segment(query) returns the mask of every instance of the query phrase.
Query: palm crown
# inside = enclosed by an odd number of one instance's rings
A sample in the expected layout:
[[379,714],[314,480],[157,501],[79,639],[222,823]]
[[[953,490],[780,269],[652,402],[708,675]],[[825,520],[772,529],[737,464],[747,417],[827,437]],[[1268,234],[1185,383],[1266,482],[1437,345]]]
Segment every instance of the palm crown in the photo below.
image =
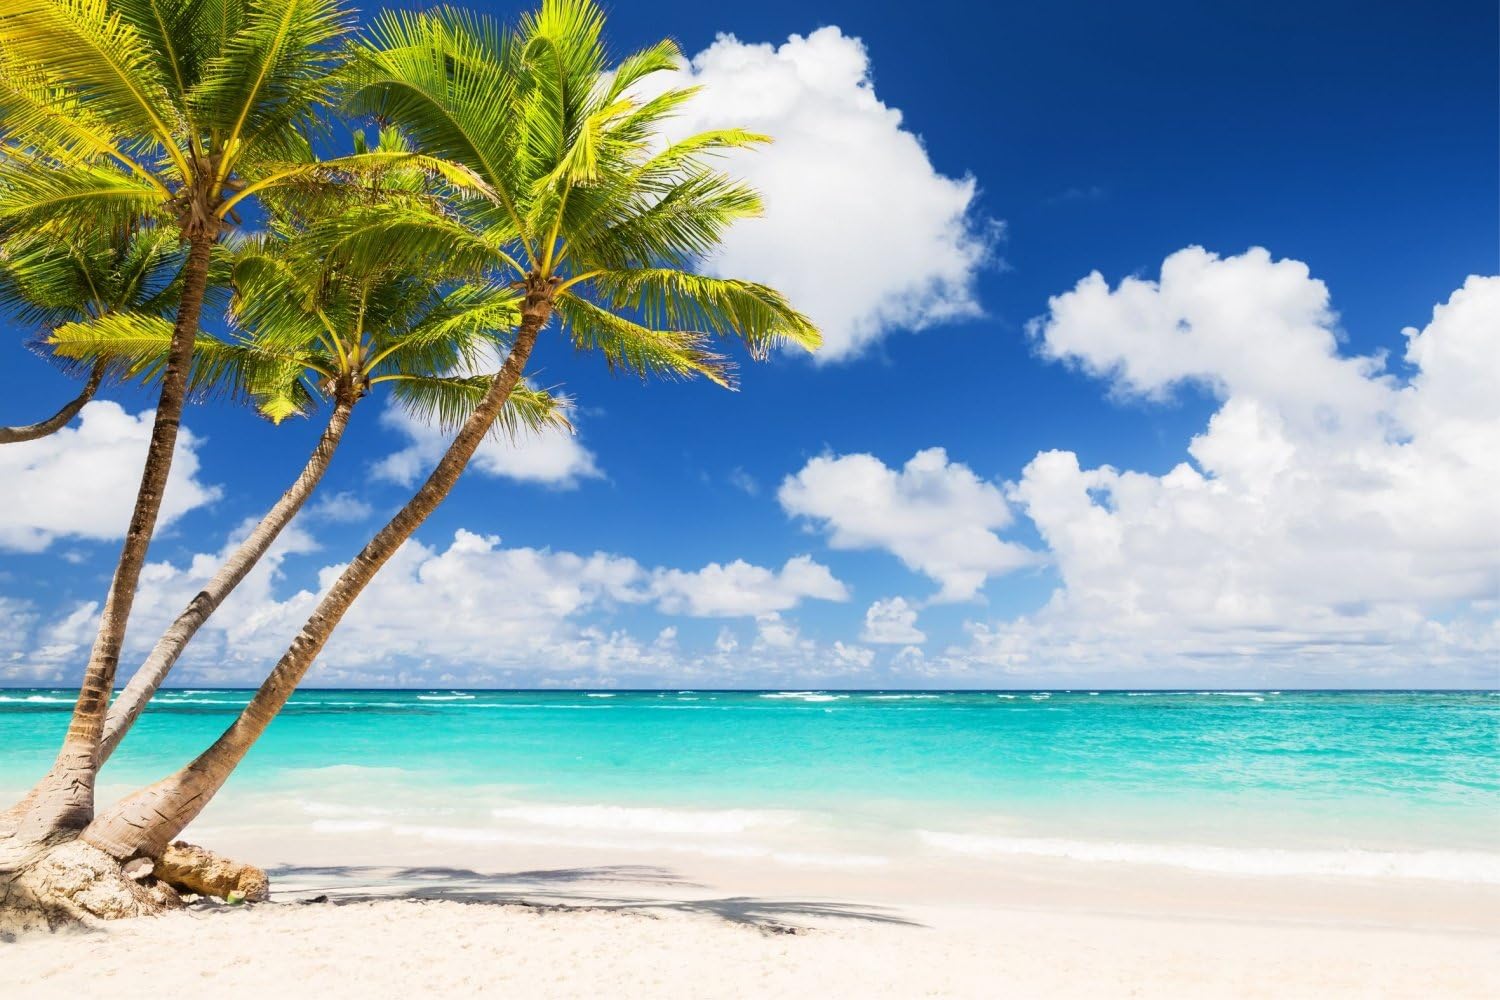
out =
[[86,220],[92,224],[165,214],[189,228],[211,228],[230,213],[245,187],[293,161],[310,159],[304,129],[332,93],[337,55],[332,45],[349,25],[338,0],[296,0],[274,4],[240,0],[11,0],[0,20],[0,109],[10,181],[0,204],[0,221],[14,225]]
[[[496,270],[527,289],[541,289],[549,311],[558,312],[575,347],[600,350],[611,365],[642,374],[705,377],[729,385],[729,365],[711,349],[711,336],[737,335],[758,358],[782,340],[813,350],[820,342],[818,331],[777,292],[757,283],[696,273],[731,224],[762,210],[756,193],[708,165],[714,154],[768,140],[737,128],[706,132],[671,144],[660,141],[661,126],[694,92],[673,88],[647,100],[635,94],[643,77],[677,69],[679,54],[672,42],[662,42],[609,67],[601,41],[602,14],[590,0],[548,0],[512,34],[485,18],[452,9],[384,15],[355,49],[349,105],[399,127],[423,150],[465,166],[486,186],[487,199],[467,202],[465,217],[473,231],[445,235],[451,251],[491,259]],[[362,253],[382,240],[374,233],[345,252]]]
[[[313,409],[324,399],[353,404],[379,383],[390,383],[397,401],[419,416],[449,427],[463,421],[489,385],[489,376],[467,374],[501,344],[501,336],[519,318],[515,291],[479,280],[463,257],[431,254],[422,240],[388,241],[353,258],[338,251],[351,235],[398,222],[413,231],[452,226],[431,174],[411,163],[384,172],[380,194],[348,189],[321,197],[322,214],[307,216],[304,210],[273,218],[266,232],[237,240],[220,255],[232,292],[229,304],[230,335],[223,339],[199,332],[188,386],[199,395],[226,394],[251,399],[263,415],[276,422]],[[144,310],[85,317],[57,329],[46,341],[58,357],[83,365],[102,365],[121,377],[154,382],[164,371],[172,335],[170,322]],[[567,423],[558,400],[546,392],[519,385],[495,424],[508,432]],[[409,152],[402,138],[387,130],[374,153]]]
[[[0,246],[0,307],[25,325],[54,327],[60,324],[108,317],[124,310],[157,317],[173,309],[180,298],[183,256],[175,229],[150,225],[111,230],[85,228],[66,234],[32,233],[15,237]],[[51,416],[34,424],[0,427],[0,444],[34,440],[62,429],[94,397],[109,367],[101,361],[86,366],[86,380],[82,391]]]

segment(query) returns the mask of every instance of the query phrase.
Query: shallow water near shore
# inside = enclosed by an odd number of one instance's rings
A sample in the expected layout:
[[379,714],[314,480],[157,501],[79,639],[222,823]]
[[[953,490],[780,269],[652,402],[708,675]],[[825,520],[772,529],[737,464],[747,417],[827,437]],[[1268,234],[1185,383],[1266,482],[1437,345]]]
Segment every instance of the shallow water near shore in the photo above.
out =
[[[392,691],[306,690],[298,693],[197,828],[251,825],[268,838],[559,847],[753,860],[800,868],[877,869],[918,857],[948,860],[1021,857],[1158,866],[1222,873],[1416,879],[1500,884],[1500,697],[1487,692],[1058,691],[1054,692]],[[156,779],[208,744],[248,699],[249,691],[199,690],[163,691],[104,773],[104,795]],[[0,690],[0,792],[18,792],[47,767],[67,720],[70,691]]]

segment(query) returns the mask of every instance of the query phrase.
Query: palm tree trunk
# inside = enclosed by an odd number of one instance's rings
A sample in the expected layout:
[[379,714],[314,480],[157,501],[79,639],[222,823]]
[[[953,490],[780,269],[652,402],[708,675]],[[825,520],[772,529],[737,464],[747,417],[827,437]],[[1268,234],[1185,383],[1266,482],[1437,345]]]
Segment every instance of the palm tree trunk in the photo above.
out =
[[42,421],[28,425],[10,426],[0,426],[0,445],[34,440],[53,434],[68,424],[95,395],[102,380],[105,365],[101,362],[94,366],[82,392],[53,415]]
[[99,754],[99,766],[103,766],[145,707],[197,631],[258,562],[309,497],[326,472],[346,428],[355,401],[352,392],[342,394],[319,441],[298,478],[265,515],[241,545],[224,562],[206,586],[190,602],[158,640],[155,647],[108,710]]
[[191,229],[183,289],[170,345],[142,479],[113,580],[102,611],[98,630],[63,746],[49,774],[41,782],[19,832],[40,837],[48,829],[76,829],[85,826],[93,816],[95,783],[103,725],[138,581],[158,517],[174,453],[187,387],[194,343],[205,292],[211,254],[218,235],[212,227],[201,226]]
[[386,562],[448,495],[519,381],[539,333],[550,316],[554,284],[546,278],[530,277],[517,336],[502,368],[423,486],[347,567],[320,602],[291,645],[242,712],[215,743],[180,771],[134,794],[96,818],[81,834],[83,840],[120,859],[157,856],[203,809],[288,700],[352,603]]

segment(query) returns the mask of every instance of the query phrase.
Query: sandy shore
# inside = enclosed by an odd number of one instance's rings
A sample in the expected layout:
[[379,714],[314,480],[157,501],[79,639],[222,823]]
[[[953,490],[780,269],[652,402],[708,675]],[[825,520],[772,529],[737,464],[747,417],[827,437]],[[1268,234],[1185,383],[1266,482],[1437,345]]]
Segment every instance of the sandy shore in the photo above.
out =
[[863,873],[791,870],[784,866],[663,867],[534,852],[509,869],[431,865],[463,859],[427,850],[427,866],[405,857],[396,864],[334,864],[328,844],[308,846],[305,862],[274,869],[278,901],[244,908],[208,907],[117,926],[87,937],[36,936],[0,946],[0,967],[6,997],[53,997],[102,988],[115,997],[203,996],[250,991],[263,996],[382,997],[487,993],[527,997],[1500,997],[1500,896],[1494,888],[1419,881],[1234,878],[1119,865],[1017,864],[953,871]]

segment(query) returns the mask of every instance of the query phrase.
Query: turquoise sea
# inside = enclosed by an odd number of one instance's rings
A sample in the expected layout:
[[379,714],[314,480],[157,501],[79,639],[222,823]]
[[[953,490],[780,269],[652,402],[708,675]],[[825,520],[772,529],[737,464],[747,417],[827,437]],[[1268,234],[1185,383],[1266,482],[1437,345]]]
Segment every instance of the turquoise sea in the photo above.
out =
[[[200,824],[254,819],[289,834],[576,846],[637,845],[811,864],[880,864],[903,850],[976,857],[1021,855],[1168,865],[1231,872],[1405,877],[1500,883],[1500,697],[1495,692],[1093,691],[1050,692],[400,691],[307,690],[299,692]],[[162,776],[212,741],[250,696],[238,690],[171,690],[160,694],[105,772],[105,790],[123,791]],[[19,792],[46,769],[67,721],[71,691],[0,690],[0,793]]]

